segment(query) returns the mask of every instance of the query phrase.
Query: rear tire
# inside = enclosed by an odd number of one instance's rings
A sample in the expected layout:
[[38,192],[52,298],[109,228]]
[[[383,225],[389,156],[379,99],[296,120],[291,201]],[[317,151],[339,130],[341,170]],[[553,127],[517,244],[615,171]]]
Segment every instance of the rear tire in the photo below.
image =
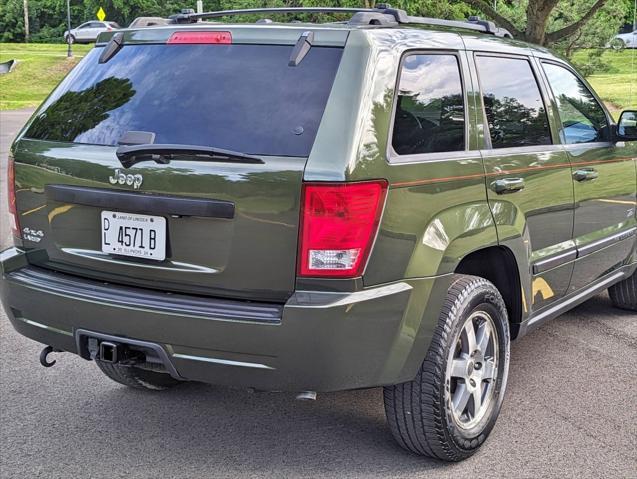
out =
[[610,43],[611,48],[616,51],[624,50],[623,49],[627,47],[625,43],[622,39],[618,38],[614,38]]
[[633,311],[637,311],[637,272],[630,277],[612,286],[608,289],[609,295],[615,307]]
[[132,388],[158,391],[168,389],[177,385],[183,382],[176,379],[166,373],[151,371],[135,367],[103,362],[96,359],[96,364],[103,373],[111,379],[116,382]]
[[502,404],[508,375],[510,338],[507,310],[501,295],[492,283],[476,276],[456,275],[453,279],[426,357],[415,379],[409,382],[384,388],[384,400],[387,419],[393,436],[402,447],[414,453],[447,461],[460,461],[474,454],[488,436],[494,426]]

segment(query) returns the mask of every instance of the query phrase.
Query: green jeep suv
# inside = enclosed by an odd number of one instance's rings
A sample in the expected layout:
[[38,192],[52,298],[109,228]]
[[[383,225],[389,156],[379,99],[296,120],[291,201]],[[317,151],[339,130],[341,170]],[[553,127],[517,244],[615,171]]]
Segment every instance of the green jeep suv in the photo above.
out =
[[50,351],[74,353],[94,362],[109,377],[128,386],[161,390],[188,380],[272,391],[290,391],[310,399],[318,392],[383,386],[388,425],[401,446],[416,453],[456,462],[474,454],[493,429],[506,389],[511,340],[606,289],[617,306],[637,310],[637,112],[626,110],[616,124],[591,88],[570,65],[546,50],[510,39],[509,33],[475,17],[466,22],[419,18],[385,6],[374,9],[340,9],[352,18],[328,23],[275,23],[268,19],[238,24],[201,21],[236,14],[321,13],[335,9],[268,9],[176,15],[169,25],[101,34],[95,47],[50,95],[17,137],[9,157],[9,204],[16,244],[0,254],[2,303],[16,331],[46,345],[40,360],[46,366]]

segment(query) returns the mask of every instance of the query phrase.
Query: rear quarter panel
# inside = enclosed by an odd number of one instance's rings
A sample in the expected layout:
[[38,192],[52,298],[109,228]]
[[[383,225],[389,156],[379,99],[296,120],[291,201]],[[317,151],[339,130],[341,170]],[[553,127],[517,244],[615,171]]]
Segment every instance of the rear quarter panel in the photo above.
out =
[[364,276],[364,285],[374,285],[406,278],[421,278],[451,273],[464,255],[479,248],[497,244],[497,236],[486,198],[484,170],[479,151],[469,151],[440,159],[421,155],[408,161],[389,161],[388,143],[393,115],[393,106],[401,59],[405,53],[419,51],[457,54],[462,65],[467,103],[468,145],[475,150],[481,133],[474,129],[475,104],[462,39],[454,33],[386,29],[375,31],[354,31],[350,35],[316,141],[304,174],[305,181],[353,181],[377,178],[388,179],[390,187],[378,236]]

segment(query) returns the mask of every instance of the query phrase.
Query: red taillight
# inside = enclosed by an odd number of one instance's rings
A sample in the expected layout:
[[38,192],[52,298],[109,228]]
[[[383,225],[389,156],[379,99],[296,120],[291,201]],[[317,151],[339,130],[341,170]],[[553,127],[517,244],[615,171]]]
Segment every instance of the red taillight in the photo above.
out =
[[232,44],[232,34],[228,31],[207,31],[203,32],[188,31],[184,32],[174,32],[166,43],[170,44]]
[[299,253],[299,275],[307,277],[356,277],[362,274],[377,230],[387,190],[387,182],[382,180],[356,183],[304,183],[301,218],[301,227]]
[[14,237],[20,237],[20,229],[16,204],[15,175],[15,164],[13,159],[10,155],[8,159],[7,180],[8,206],[11,223],[11,229]]

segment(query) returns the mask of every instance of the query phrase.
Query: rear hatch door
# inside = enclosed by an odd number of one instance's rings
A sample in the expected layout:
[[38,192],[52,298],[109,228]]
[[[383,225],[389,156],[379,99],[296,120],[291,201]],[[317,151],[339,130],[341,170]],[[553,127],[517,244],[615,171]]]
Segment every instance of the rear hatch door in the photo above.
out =
[[[302,175],[340,62],[346,32],[315,37],[314,45],[297,66],[289,66],[290,55],[303,30],[285,29],[268,44],[251,29],[228,29],[232,42],[208,44],[168,41],[172,33],[168,29],[159,40],[136,42],[134,34],[127,33],[123,47],[104,63],[98,61],[104,46],[91,51],[53,93],[36,114],[13,149],[19,218],[25,246],[40,251],[31,260],[44,267],[119,283],[211,295],[278,301],[286,299],[294,289]],[[178,149],[178,155],[140,155],[128,163],[116,155],[123,143],[170,146]],[[200,149],[229,150],[233,154],[197,154]]]

